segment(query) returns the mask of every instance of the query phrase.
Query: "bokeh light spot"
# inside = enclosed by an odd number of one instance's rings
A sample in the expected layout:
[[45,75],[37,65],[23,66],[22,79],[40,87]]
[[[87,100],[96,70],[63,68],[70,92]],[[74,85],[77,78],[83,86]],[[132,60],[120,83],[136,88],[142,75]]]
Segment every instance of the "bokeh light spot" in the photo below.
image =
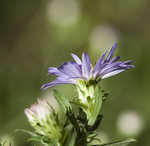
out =
[[80,12],[79,2],[76,0],[53,0],[53,2],[52,0],[48,6],[48,16],[50,20],[54,23],[62,25],[68,25],[76,23],[79,18]]
[[111,48],[113,44],[118,42],[119,38],[119,34],[117,30],[114,28],[108,25],[100,25],[95,28],[94,29],[91,34],[89,38],[90,48],[90,50],[91,48],[90,53],[95,54],[97,54],[98,51],[99,53],[99,49],[103,49],[102,50],[105,48]]
[[117,125],[117,126],[120,132],[125,135],[138,135],[141,131],[142,130],[144,125],[143,124],[143,120],[141,116],[137,113],[133,111],[130,111],[122,113],[118,118]]

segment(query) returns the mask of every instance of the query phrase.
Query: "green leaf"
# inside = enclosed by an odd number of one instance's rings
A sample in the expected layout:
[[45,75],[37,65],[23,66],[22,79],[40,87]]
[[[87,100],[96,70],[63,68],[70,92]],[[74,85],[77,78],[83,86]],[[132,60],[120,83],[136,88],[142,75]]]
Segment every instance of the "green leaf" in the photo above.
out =
[[96,120],[99,113],[102,105],[102,100],[103,102],[102,98],[102,94],[99,86],[97,86],[95,90],[95,101],[91,108],[92,110],[91,117],[89,121],[88,122],[89,125],[93,125]]
[[[124,140],[116,141],[109,143],[99,145],[100,146],[127,146],[127,145],[136,141],[135,139],[128,139]],[[94,146],[94,145],[93,144],[93,146]],[[95,146],[96,146],[96,145],[95,144]],[[98,145],[97,145],[97,146],[98,146]]]
[[60,105],[62,109],[62,112],[63,110],[66,114],[68,108],[71,108],[70,102],[69,102],[68,98],[67,98],[60,94],[57,90],[53,90],[53,94],[56,99]]

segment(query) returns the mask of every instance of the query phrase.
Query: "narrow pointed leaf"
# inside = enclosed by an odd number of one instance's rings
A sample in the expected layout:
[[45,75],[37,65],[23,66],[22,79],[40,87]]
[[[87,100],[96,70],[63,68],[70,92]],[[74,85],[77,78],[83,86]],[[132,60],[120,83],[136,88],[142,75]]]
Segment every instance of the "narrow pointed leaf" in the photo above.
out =
[[[126,146],[130,144],[131,143],[135,142],[137,140],[133,139],[128,139],[124,140],[116,141],[106,144],[99,145],[100,146]],[[96,146],[96,145],[95,144],[95,146]],[[98,145],[97,145],[97,146],[98,146]]]

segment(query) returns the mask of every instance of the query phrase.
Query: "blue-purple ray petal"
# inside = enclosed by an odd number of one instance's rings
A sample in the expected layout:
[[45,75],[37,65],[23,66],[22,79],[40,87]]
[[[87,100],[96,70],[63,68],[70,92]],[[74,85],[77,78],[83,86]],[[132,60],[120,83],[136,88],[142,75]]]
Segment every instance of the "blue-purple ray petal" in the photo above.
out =
[[126,60],[128,61],[123,61],[125,62],[123,63],[128,65],[134,62],[131,60]]
[[93,69],[92,74],[93,72],[94,76],[96,76],[98,72],[99,72],[102,67],[102,61],[103,61],[105,56],[107,52],[107,49],[100,57],[97,62]]
[[72,57],[78,65],[81,65],[82,63],[79,57],[76,55],[72,53],[71,54]]
[[100,70],[99,75],[102,79],[102,75],[103,77],[106,73],[107,74],[116,70],[123,69],[121,67],[117,66],[115,67],[109,68],[103,71],[101,71]]
[[49,67],[48,70],[48,74],[52,74],[57,76],[61,76],[61,77],[65,78],[69,77],[67,75],[60,71],[55,67]]
[[55,67],[49,67],[48,70],[48,74],[50,74],[59,75],[60,71]]
[[130,69],[136,67],[133,65],[128,65],[127,64],[126,69]]
[[117,44],[115,43],[110,50],[105,60],[105,62],[109,62],[112,57],[115,50]]
[[75,77],[77,78],[82,77],[82,72],[80,67],[77,63],[73,62],[67,62],[63,63],[59,68],[58,66],[58,70],[65,74],[66,75],[70,77],[76,78]]
[[90,60],[87,54],[85,53],[83,53],[82,56],[82,76],[86,78],[88,80],[90,76],[90,71],[91,67]]
[[120,67],[121,63],[122,64],[121,60],[120,62],[116,62],[108,64],[104,67],[103,66],[103,70],[102,68],[99,73],[101,74],[102,73],[103,75],[103,72],[107,71],[107,70]]
[[41,89],[45,89],[44,90],[51,87],[62,84],[74,84],[77,82],[74,80],[54,80],[54,81],[47,83],[43,85],[42,85]]
[[111,63],[118,61],[120,58],[120,56],[116,56],[114,57],[110,60],[110,64]]
[[109,72],[101,76],[103,77],[100,78],[104,79],[118,74],[126,70],[124,69],[118,69],[120,70],[115,70],[111,72]]
[[99,75],[102,79],[110,77],[122,72],[126,70],[135,67],[132,65],[127,65],[123,63],[125,62],[117,62],[112,64],[111,64],[107,66],[101,71],[100,71]]
[[134,65],[130,64],[133,62],[130,60],[126,61],[121,63],[123,64],[118,65],[121,67],[125,67],[123,68],[129,69],[134,67]]

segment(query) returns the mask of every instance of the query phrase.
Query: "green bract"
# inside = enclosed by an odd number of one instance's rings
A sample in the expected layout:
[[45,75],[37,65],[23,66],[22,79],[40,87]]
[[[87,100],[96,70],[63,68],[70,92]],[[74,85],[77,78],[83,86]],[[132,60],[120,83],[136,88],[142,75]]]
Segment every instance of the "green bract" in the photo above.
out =
[[77,88],[79,102],[84,112],[85,112],[87,116],[88,122],[89,125],[93,125],[96,120],[97,117],[100,111],[102,104],[102,95],[101,90],[99,84],[92,82],[87,82],[84,80],[78,80],[78,82],[76,86]]

